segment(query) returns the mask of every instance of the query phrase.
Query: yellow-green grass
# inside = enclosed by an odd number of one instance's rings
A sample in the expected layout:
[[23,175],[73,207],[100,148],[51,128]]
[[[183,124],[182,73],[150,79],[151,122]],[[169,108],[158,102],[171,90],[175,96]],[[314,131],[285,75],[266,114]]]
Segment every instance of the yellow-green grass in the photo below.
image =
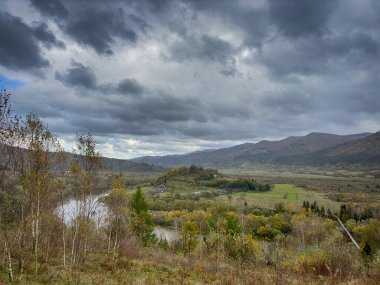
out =
[[223,169],[218,171],[224,175],[245,176],[252,176],[256,178],[287,178],[298,179],[321,180],[345,180],[349,178],[353,179],[354,178],[359,181],[367,181],[370,176],[372,178],[373,175],[364,175],[364,172],[358,171],[337,170],[333,171],[325,171],[312,169],[308,171],[300,172],[302,171],[286,171],[264,170],[252,170],[230,169]]
[[[275,184],[272,190],[267,192],[238,192],[232,194],[232,203],[236,205],[246,202],[250,205],[266,208],[271,208],[276,204],[281,202],[293,205],[293,206],[298,207],[302,205],[302,202],[307,200],[311,202],[317,201],[318,204],[332,209],[336,207],[336,203],[330,200],[320,193],[315,192],[307,191],[301,187],[295,185],[289,184]],[[220,196],[220,199],[224,200],[225,202],[229,202],[228,197],[226,196]]]
[[298,194],[296,193],[286,193],[284,197],[284,199],[289,200],[298,200]]

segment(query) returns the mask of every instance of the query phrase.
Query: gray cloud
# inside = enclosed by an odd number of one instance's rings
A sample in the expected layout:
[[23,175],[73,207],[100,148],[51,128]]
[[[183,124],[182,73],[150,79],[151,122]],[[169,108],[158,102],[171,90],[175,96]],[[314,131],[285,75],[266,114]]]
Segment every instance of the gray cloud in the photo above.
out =
[[261,47],[264,41],[272,36],[270,33],[270,26],[271,24],[268,9],[268,4],[263,1],[254,3],[255,2],[243,1],[239,2],[226,0],[213,0],[209,1],[195,0],[184,0],[195,10],[194,13],[206,13],[210,15],[218,15],[225,21],[231,25],[236,26],[239,30],[239,32],[244,32],[244,41],[248,46]]
[[98,10],[90,8],[86,10],[76,19],[68,22],[66,28],[67,33],[71,35],[77,42],[93,47],[99,54],[112,54],[113,52],[111,46],[115,41],[116,38],[118,38],[132,42],[137,41],[137,33],[133,30],[127,27],[124,20],[125,16],[124,12],[122,9],[106,11]]
[[291,42],[285,43],[283,38],[279,37],[270,44],[263,47],[257,60],[268,68],[274,75],[278,76],[296,74],[308,75],[311,74],[329,74],[333,72],[337,72],[355,66],[354,67],[377,64],[372,60],[379,57],[379,41],[364,32],[354,32],[347,35],[337,35],[327,34],[323,36],[312,36],[295,40]]
[[92,47],[97,53],[105,55],[112,55],[113,51],[112,46],[118,39],[132,43],[136,43],[138,36],[137,29],[144,29],[148,26],[143,19],[131,13],[126,13],[121,1],[113,1],[109,4],[105,5],[99,1],[95,1],[89,6],[79,1],[64,1],[65,5],[61,2],[57,0],[49,1],[32,0],[32,4],[42,15],[54,19],[61,28],[77,42],[85,46]]
[[237,50],[227,41],[206,35],[199,36],[199,37],[193,35],[191,36],[184,37],[174,43],[169,47],[170,59],[180,62],[188,60],[196,60],[206,62],[213,62],[221,64],[222,68],[220,72],[224,75],[234,77],[239,75],[236,65],[234,56]]
[[[184,122],[205,122],[207,119],[207,113],[198,100],[194,99],[180,98],[155,90],[150,90],[134,79],[130,79],[126,78],[117,83],[109,82],[100,85],[94,71],[89,67],[77,62],[72,62],[72,66],[65,71],[56,73],[56,79],[60,81],[69,87],[78,87],[79,89],[74,92],[75,97],[71,99],[71,104],[66,104],[65,108],[74,114],[79,114],[86,117],[79,120],[75,119],[76,125],[89,129],[97,133],[111,132],[139,134],[142,135],[151,135],[159,133],[165,128],[165,124],[172,124],[171,129],[179,132],[183,132],[178,125]],[[87,95],[83,97],[84,92],[91,92],[91,97]],[[44,107],[43,114],[50,116],[46,111],[48,108]],[[70,119],[77,117],[70,115]]]
[[334,0],[318,0],[320,1],[308,0],[301,1],[293,0],[269,0],[269,10],[273,22],[284,35],[290,37],[300,37],[312,34],[324,33],[328,29],[327,24],[330,15],[333,10],[333,6],[336,1]]
[[143,93],[144,89],[144,88],[140,83],[133,79],[124,79],[118,83],[116,87],[116,90],[122,94],[134,94],[138,95]]
[[[118,138],[130,136],[152,142],[158,153],[176,149],[171,145],[185,142],[208,141],[210,145],[220,141],[232,143],[261,138],[276,138],[316,131],[343,133],[369,131],[376,131],[380,122],[379,103],[380,21],[380,6],[376,0],[345,0],[302,1],[288,0],[239,1],[220,0],[112,1],[93,0],[90,5],[85,0],[20,0],[30,9],[28,14],[13,1],[9,1],[0,15],[0,64],[5,77],[17,79],[18,71],[30,71],[22,74],[28,83],[17,90],[17,106],[19,112],[34,111],[42,116],[54,130],[69,136],[73,133],[91,131],[104,138]],[[35,69],[46,70],[45,78],[35,78]],[[120,151],[121,141],[114,141]]]
[[33,36],[41,42],[48,48],[50,48],[53,46],[60,48],[65,48],[65,44],[61,41],[57,39],[53,33],[49,30],[47,24],[45,23],[36,23],[36,24],[33,28]]
[[97,79],[93,70],[86,66],[80,63],[73,62],[71,67],[67,71],[63,73],[59,72],[56,73],[56,79],[62,82],[68,86],[75,87],[80,87],[84,88],[93,89],[97,88]]
[[45,67],[49,65],[49,61],[42,56],[41,51],[35,36],[38,38],[38,33],[29,26],[24,23],[21,19],[0,11],[0,64],[12,69],[16,69],[21,70],[34,68]]
[[183,38],[179,41],[175,42],[170,48],[170,52],[172,59],[179,61],[195,59],[200,60],[220,62],[226,62],[231,56],[234,52],[234,50],[230,43],[226,41],[220,39],[205,35],[199,37],[191,36],[187,38]]
[[65,6],[61,1],[57,0],[52,0],[48,1],[44,0],[31,0],[32,4],[33,5],[44,15],[60,19],[67,18],[69,15],[69,13]]
[[98,79],[93,69],[89,67],[75,61],[72,61],[70,68],[63,72],[58,70],[55,75],[55,79],[62,82],[64,84],[69,87],[77,87],[83,89],[88,89],[91,91],[95,91],[102,92],[108,94],[117,94],[139,96],[144,92],[144,88],[138,81],[134,79],[124,78],[120,82],[116,83],[107,83],[99,84]]
[[261,99],[261,105],[265,108],[274,112],[287,115],[291,115],[289,114],[296,115],[308,113],[314,108],[318,106],[316,106],[315,98],[314,98],[308,94],[305,94],[297,90],[289,90],[281,93],[275,94],[268,94]]

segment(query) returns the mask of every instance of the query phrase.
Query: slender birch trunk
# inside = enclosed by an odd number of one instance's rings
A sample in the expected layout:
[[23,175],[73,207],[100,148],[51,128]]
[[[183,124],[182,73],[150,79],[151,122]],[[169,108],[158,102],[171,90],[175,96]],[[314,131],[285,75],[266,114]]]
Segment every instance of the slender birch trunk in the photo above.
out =
[[14,282],[13,281],[13,272],[12,263],[11,252],[8,244],[6,240],[5,242],[5,249],[8,261],[8,278],[10,283]]
[[65,269],[66,265],[66,245],[65,228],[65,217],[64,204],[63,195],[61,191],[61,205],[62,213],[61,217],[62,225],[62,234],[63,252],[63,266]]
[[39,273],[38,272],[38,247],[39,231],[40,205],[40,193],[38,189],[37,194],[37,207],[36,211],[35,230],[35,244],[34,248],[35,264],[35,274]]

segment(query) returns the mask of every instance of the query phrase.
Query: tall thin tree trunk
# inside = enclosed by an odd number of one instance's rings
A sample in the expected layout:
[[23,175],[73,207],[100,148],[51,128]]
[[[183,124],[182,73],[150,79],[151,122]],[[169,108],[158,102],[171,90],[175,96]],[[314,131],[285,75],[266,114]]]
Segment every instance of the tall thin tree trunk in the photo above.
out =
[[26,226],[24,216],[24,201],[21,206],[21,230],[19,242],[19,253],[18,264],[20,276],[19,275],[19,280],[22,280],[23,276],[24,264],[23,253],[24,255],[24,242],[25,230]]
[[84,247],[83,258],[82,262],[84,263],[86,258],[87,252],[88,239],[88,235],[86,235],[85,240]]
[[5,249],[8,261],[8,274],[9,282],[12,283],[13,281],[13,274],[12,261],[10,249],[8,245],[7,241],[5,241]]
[[115,238],[113,250],[113,265],[115,265],[116,252],[118,243],[118,240],[117,229],[115,233]]
[[61,192],[61,201],[62,215],[61,220],[62,218],[62,233],[63,251],[63,266],[65,269],[66,265],[66,246],[65,229],[65,215],[64,206],[63,195]]
[[112,227],[111,227],[109,231],[108,238],[108,243],[107,250],[109,253],[111,244],[111,239]]
[[78,221],[75,221],[74,230],[74,236],[72,242],[72,248],[71,252],[72,256],[72,267],[75,267],[76,257],[75,259],[76,254],[75,249],[76,241],[78,229]]
[[49,258],[50,244],[50,238],[49,236],[46,248],[46,260],[45,258],[46,264],[48,264]]
[[38,248],[39,230],[39,223],[40,205],[40,194],[38,190],[37,192],[37,207],[36,212],[35,231],[35,244],[34,248],[35,262],[35,272],[37,275],[38,271]]

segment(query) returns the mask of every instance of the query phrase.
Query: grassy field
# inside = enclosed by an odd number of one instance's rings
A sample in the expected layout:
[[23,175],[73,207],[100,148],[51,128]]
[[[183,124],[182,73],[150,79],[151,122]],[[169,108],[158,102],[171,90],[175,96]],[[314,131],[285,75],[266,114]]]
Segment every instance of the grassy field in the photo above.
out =
[[[272,185],[272,190],[268,192],[239,192],[233,193],[230,197],[222,195],[218,199],[225,202],[240,205],[245,202],[252,206],[264,208],[268,207],[273,208],[275,204],[282,203],[291,205],[295,209],[299,208],[303,201],[307,201],[312,202],[317,201],[318,204],[332,210],[337,209],[341,203],[358,203],[365,204],[369,206],[376,206],[380,200],[380,179],[376,177],[374,172],[370,170],[366,171],[347,170],[341,169],[327,169],[305,168],[290,170],[291,169],[281,170],[270,169],[264,170],[220,170],[217,179],[232,181],[239,179],[255,180],[260,184],[267,184]],[[204,192],[217,192],[219,189],[213,187],[215,181],[205,180],[196,180],[196,175],[173,175],[168,178],[166,184],[169,191],[159,196],[164,197],[174,194],[188,195],[189,194],[198,194]],[[155,187],[150,187],[143,190],[151,191]]]
[[[302,205],[302,202],[307,200],[312,202],[317,201],[319,205],[326,206],[333,209],[338,206],[338,203],[334,202],[326,197],[321,193],[307,191],[303,188],[295,185],[289,184],[275,184],[272,190],[268,192],[238,192],[232,194],[232,203],[237,205],[246,202],[250,205],[261,207],[268,207],[272,208],[276,204],[282,202],[291,205],[295,207]],[[227,202],[229,197],[225,196],[220,196],[220,200],[221,199]]]
[[[297,185],[305,191],[301,193],[291,194],[295,191],[288,191],[285,199],[278,195],[274,194],[279,188],[274,189],[273,192],[263,196],[251,195],[249,199],[257,205],[257,201],[267,201],[270,206],[270,201],[291,202],[296,205],[302,203],[303,200],[316,201],[324,206],[333,209],[341,203],[358,203],[369,206],[377,206],[380,201],[380,179],[378,176],[378,170],[371,169],[365,170],[352,170],[332,168],[319,169],[319,168],[306,167],[301,169],[285,169],[277,170],[273,169],[259,170],[231,170],[227,169],[218,171],[227,177],[232,177],[253,178],[260,183],[267,183],[273,185]],[[290,186],[280,186],[284,189]]]
[[219,170],[220,173],[227,175],[248,176],[252,176],[258,178],[289,178],[298,179],[321,180],[346,180],[347,178],[354,179],[360,181],[366,181],[370,178],[374,177],[371,171],[366,172],[364,171],[351,171],[338,169],[336,170],[325,170],[310,168],[312,169],[307,169],[295,171],[283,170],[278,171],[274,170],[251,170],[231,169],[227,169]]

